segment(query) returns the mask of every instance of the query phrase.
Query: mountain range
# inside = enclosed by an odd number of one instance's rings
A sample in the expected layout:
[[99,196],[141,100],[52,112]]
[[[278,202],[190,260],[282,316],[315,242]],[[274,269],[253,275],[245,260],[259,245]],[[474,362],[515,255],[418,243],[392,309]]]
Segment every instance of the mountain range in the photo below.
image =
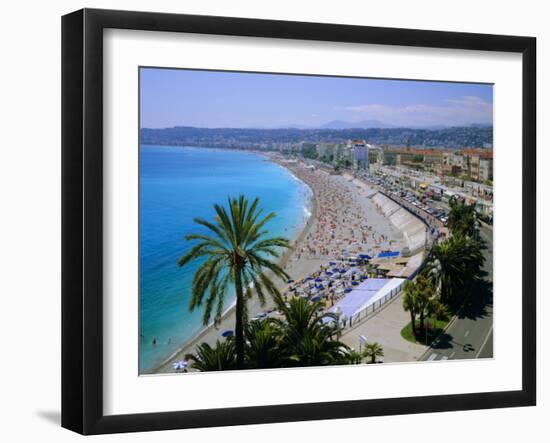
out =
[[[434,130],[440,130],[453,127],[454,126],[438,125],[418,125],[414,126],[410,125],[406,126],[402,125],[396,125],[377,120],[364,120],[356,122],[352,122],[341,120],[333,120],[326,123],[318,125],[310,125],[292,124],[268,128],[264,127],[250,128],[253,129],[301,129],[306,130],[325,129],[336,130],[359,129],[381,129],[404,128]],[[491,127],[491,124],[475,123],[467,125],[463,125],[463,127],[483,128]]]

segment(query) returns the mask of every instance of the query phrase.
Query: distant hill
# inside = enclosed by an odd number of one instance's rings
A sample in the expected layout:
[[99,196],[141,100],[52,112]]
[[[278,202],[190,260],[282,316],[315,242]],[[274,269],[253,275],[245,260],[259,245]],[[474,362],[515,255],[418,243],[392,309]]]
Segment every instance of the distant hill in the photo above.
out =
[[475,128],[488,128],[492,127],[492,125],[483,123],[473,123],[468,126]]
[[232,147],[250,149],[269,149],[278,145],[305,142],[315,143],[320,142],[341,143],[351,139],[363,139],[370,143],[381,145],[446,148],[483,147],[493,143],[493,127],[462,126],[433,130],[421,128],[390,128],[304,129],[292,128],[270,129],[216,128],[178,127],[159,129],[141,128],[140,133],[140,142],[146,144],[173,145],[215,147]]
[[339,120],[335,120],[326,123],[320,126],[321,129],[360,129],[383,128],[391,128],[396,127],[378,120],[365,120],[357,122],[350,122]]

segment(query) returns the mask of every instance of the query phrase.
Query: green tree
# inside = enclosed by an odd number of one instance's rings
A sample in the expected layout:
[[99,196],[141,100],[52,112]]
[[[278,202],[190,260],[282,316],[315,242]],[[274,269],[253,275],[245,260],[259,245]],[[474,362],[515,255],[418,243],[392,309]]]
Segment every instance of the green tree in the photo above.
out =
[[448,215],[447,225],[453,235],[470,235],[474,236],[476,214],[474,205],[469,205],[459,202],[454,198],[449,201],[450,211]]
[[284,237],[267,237],[266,224],[275,217],[275,212],[262,216],[263,210],[258,209],[259,199],[257,198],[251,203],[242,195],[237,198],[228,198],[228,209],[216,204],[214,207],[216,215],[213,223],[197,217],[194,222],[207,229],[209,234],[191,234],[184,238],[189,241],[199,241],[177,263],[182,267],[199,258],[204,260],[194,275],[191,292],[192,296],[189,305],[191,311],[204,304],[203,324],[208,324],[214,310],[216,324],[220,321],[224,306],[224,301],[230,285],[234,288],[236,299],[235,318],[235,334],[236,364],[239,369],[244,367],[244,324],[247,320],[246,315],[246,300],[252,297],[255,291],[263,305],[266,293],[280,297],[278,289],[267,274],[269,272],[283,280],[288,278],[286,272],[272,260],[278,258],[282,248],[290,248],[290,242]]
[[346,354],[345,359],[345,363],[350,364],[361,364],[363,360],[364,356],[363,354],[359,352],[352,349]]
[[411,319],[411,325],[412,331],[415,337],[417,336],[416,319],[417,315],[419,318],[419,323],[423,329],[425,326],[425,318],[429,313],[431,304],[431,300],[436,296],[433,284],[433,280],[428,277],[424,273],[420,273],[414,281],[406,281],[403,289],[404,293],[403,302],[403,308],[410,313]]
[[346,355],[349,349],[346,345],[334,338],[337,328],[337,318],[335,314],[323,312],[321,302],[299,297],[293,297],[286,304],[279,297],[278,302],[278,309],[284,314],[284,319],[281,323],[282,335],[281,347],[286,357],[286,366],[305,366],[322,365],[342,363],[346,359]]
[[434,246],[432,250],[433,256],[440,261],[441,270],[438,275],[441,286],[441,301],[444,303],[453,307],[458,307],[465,299],[469,294],[474,284],[481,278],[484,259],[479,242],[471,238],[461,235],[453,235],[445,241]]
[[230,370],[236,368],[235,349],[235,343],[233,339],[228,339],[221,342],[218,340],[215,346],[211,347],[208,343],[202,343],[197,345],[195,354],[189,354],[185,355],[185,358],[192,361],[191,367],[200,371],[213,371]]
[[439,297],[433,297],[430,301],[428,309],[428,315],[433,317],[433,328],[435,329],[437,321],[447,317],[448,314],[446,306],[440,301]]
[[246,345],[245,349],[246,365],[249,368],[274,368],[282,366],[282,351],[280,347],[280,338],[281,332],[276,323],[272,319],[268,318],[263,320],[253,321],[248,324],[245,331]]
[[431,278],[426,277],[422,272],[417,277],[414,286],[415,288],[414,295],[416,299],[417,314],[419,315],[419,320],[422,328],[425,328],[425,318],[429,314],[431,306],[432,300],[435,296],[435,292]]
[[310,145],[308,144],[303,147],[301,151],[302,155],[306,158],[312,159],[316,159],[318,158],[318,154],[317,149],[315,145]]
[[403,309],[410,313],[411,322],[410,322],[413,335],[416,337],[417,333],[416,328],[416,317],[418,309],[418,305],[416,295],[416,287],[413,281],[409,280],[406,280],[403,287]]
[[379,344],[379,343],[375,342],[373,343],[369,343],[365,344],[364,355],[365,357],[370,359],[370,363],[376,363],[377,356],[378,357],[383,357],[384,355],[383,347]]

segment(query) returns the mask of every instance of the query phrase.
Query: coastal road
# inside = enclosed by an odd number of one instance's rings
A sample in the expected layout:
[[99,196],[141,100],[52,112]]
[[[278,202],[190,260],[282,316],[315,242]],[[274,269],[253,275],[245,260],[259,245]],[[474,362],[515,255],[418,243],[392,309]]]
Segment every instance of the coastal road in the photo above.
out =
[[481,289],[479,293],[472,297],[475,301],[464,306],[446,330],[423,356],[421,360],[431,361],[436,360],[459,359],[488,358],[493,357],[493,314],[492,291],[493,265],[492,255],[493,249],[492,228],[482,224],[480,231],[481,238],[485,241],[486,249],[482,250],[485,257],[484,271],[487,273],[486,277],[487,285]]

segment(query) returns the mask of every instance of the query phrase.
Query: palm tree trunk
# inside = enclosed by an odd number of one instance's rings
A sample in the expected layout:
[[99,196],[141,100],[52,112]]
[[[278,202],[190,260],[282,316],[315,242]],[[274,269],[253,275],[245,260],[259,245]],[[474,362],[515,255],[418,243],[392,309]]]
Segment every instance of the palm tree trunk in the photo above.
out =
[[241,276],[241,270],[237,269],[235,273],[236,308],[235,337],[236,357],[237,369],[244,369],[244,349],[243,316],[243,312],[244,304],[242,283]]
[[410,312],[411,318],[411,326],[413,335],[416,337],[416,331],[415,318],[415,314],[413,310],[411,308]]

